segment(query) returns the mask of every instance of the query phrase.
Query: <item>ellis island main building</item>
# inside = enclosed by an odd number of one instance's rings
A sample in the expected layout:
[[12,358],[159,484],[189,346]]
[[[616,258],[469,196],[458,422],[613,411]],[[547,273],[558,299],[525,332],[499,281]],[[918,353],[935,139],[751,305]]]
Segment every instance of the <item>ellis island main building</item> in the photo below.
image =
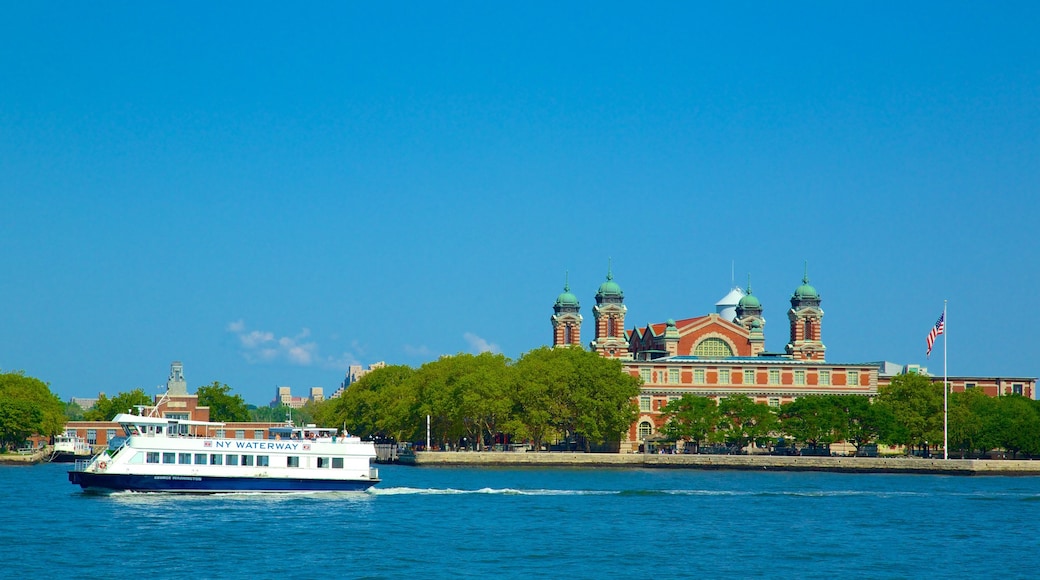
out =
[[[763,307],[748,285],[746,292],[736,287],[717,304],[715,313],[625,330],[624,294],[608,269],[607,279],[598,287],[593,308],[594,336],[588,347],[604,357],[620,359],[626,372],[641,379],[643,384],[638,400],[639,416],[621,443],[621,452],[632,452],[655,435],[665,422],[660,410],[670,401],[689,393],[718,399],[737,394],[746,395],[755,401],[775,407],[804,395],[827,394],[858,396],[876,396],[879,382],[879,363],[830,363],[823,360],[826,348],[822,340],[822,319],[821,296],[805,276],[790,298],[789,321],[789,340],[783,353],[765,352]],[[578,299],[566,284],[552,308],[553,346],[581,345],[582,316]]]

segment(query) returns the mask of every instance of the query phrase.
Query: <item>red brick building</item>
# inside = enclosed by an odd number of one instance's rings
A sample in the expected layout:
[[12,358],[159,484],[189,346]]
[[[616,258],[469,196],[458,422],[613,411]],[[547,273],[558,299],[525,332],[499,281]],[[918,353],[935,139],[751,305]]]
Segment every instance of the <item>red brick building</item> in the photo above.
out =
[[[660,409],[672,400],[691,393],[719,399],[736,394],[747,395],[757,402],[777,406],[808,394],[833,394],[875,397],[879,383],[878,363],[833,363],[824,361],[826,348],[822,340],[822,319],[821,296],[809,282],[807,272],[792,294],[788,311],[789,339],[782,354],[765,352],[765,322],[762,305],[749,286],[745,292],[737,288],[716,305],[718,312],[624,330],[627,308],[624,304],[624,294],[608,268],[607,278],[596,293],[594,306],[595,334],[588,348],[604,356],[622,359],[626,372],[642,379],[641,392],[637,399],[640,414],[621,443],[621,452],[631,452],[658,433],[665,421]],[[566,284],[565,291],[557,298],[552,319],[554,329],[553,346],[580,344],[580,303]]]

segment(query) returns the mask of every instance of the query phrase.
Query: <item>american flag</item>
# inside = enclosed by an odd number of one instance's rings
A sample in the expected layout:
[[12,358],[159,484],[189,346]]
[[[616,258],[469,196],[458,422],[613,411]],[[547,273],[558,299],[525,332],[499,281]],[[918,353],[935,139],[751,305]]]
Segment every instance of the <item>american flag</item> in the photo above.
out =
[[945,311],[939,318],[927,336],[927,350],[926,357],[930,355],[935,339],[940,335],[944,334],[945,322],[944,324]]

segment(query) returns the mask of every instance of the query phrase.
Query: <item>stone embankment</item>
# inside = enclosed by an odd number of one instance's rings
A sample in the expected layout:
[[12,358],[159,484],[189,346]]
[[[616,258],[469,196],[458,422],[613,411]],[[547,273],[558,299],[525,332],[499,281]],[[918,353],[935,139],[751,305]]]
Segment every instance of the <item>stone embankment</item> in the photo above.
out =
[[15,465],[29,465],[39,463],[47,460],[50,456],[52,448],[49,446],[43,448],[37,449],[30,452],[4,453],[0,455],[0,464]]
[[1040,461],[986,460],[956,460],[905,458],[827,457],[802,457],[755,455],[679,455],[519,452],[417,452],[412,455],[401,457],[400,463],[421,466],[464,466],[471,467],[494,466],[656,468],[845,472],[850,473],[889,473],[967,475],[1001,475],[1034,476],[1040,475]]

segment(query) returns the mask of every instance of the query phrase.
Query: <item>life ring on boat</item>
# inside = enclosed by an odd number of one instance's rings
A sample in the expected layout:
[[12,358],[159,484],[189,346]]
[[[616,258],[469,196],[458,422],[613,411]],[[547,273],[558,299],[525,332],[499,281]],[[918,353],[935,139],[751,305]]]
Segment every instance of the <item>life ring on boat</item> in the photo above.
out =
[[107,463],[103,461],[101,462],[99,462],[98,466],[100,470],[105,470],[107,466]]

